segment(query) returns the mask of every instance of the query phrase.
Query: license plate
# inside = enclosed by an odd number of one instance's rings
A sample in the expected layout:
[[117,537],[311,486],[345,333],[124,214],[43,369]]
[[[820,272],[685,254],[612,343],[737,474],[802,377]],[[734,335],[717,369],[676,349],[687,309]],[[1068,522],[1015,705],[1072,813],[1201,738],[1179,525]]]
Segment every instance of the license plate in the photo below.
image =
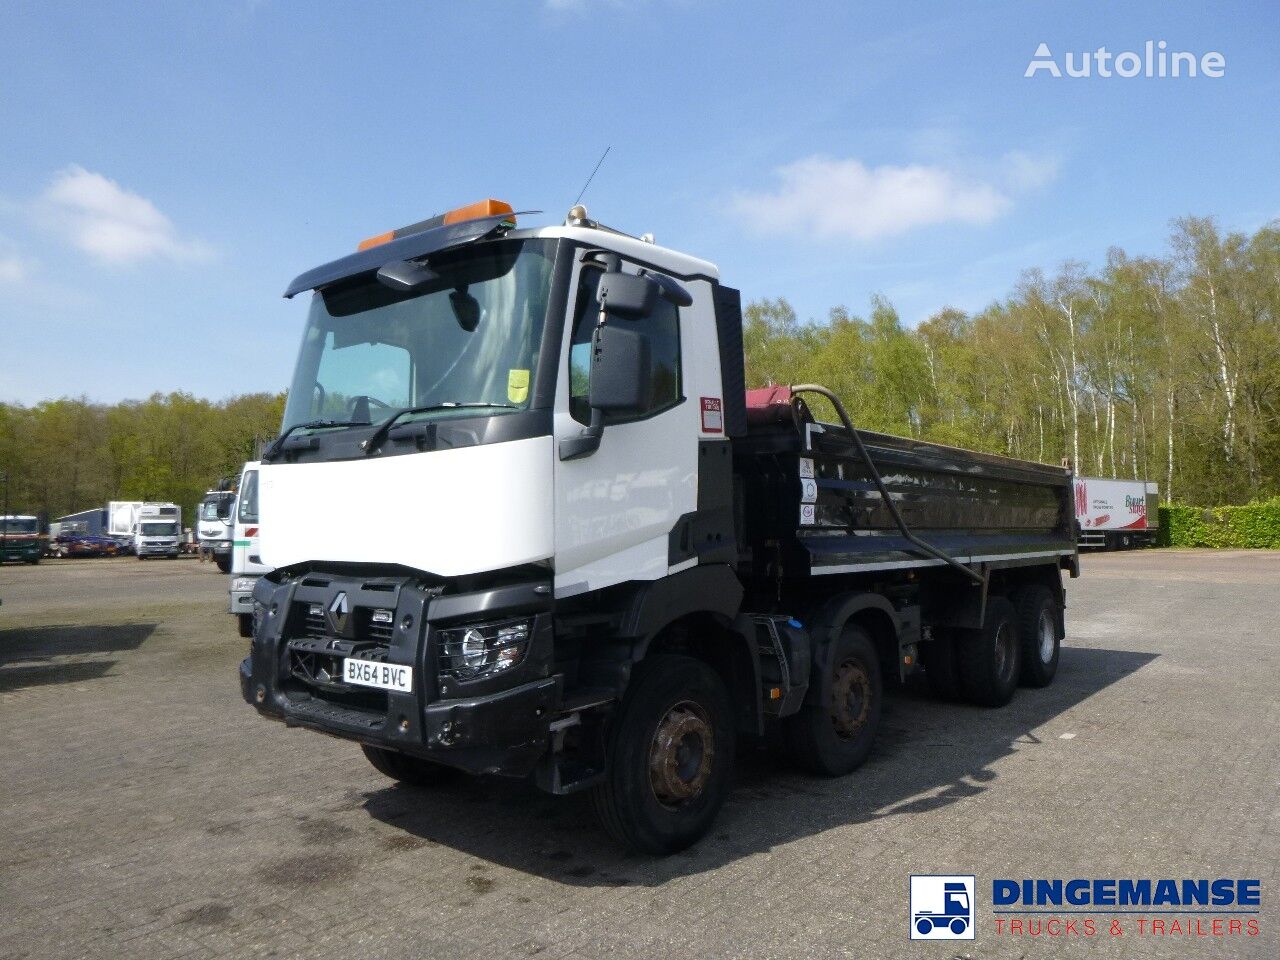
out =
[[405,693],[411,693],[413,689],[411,666],[370,661],[355,658],[345,658],[343,671],[345,683]]

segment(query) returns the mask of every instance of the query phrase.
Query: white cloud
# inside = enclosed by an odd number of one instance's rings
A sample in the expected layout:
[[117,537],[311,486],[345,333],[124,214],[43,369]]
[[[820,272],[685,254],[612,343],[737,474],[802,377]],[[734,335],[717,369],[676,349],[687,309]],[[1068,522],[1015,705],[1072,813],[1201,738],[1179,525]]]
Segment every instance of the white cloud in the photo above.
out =
[[734,211],[749,225],[761,233],[799,233],[864,242],[899,235],[920,227],[952,222],[984,225],[1007,213],[1013,205],[1013,194],[1045,184],[1056,174],[1056,162],[1017,153],[1002,158],[984,180],[938,165],[919,164],[869,167],[858,160],[815,156],[801,159],[776,170],[780,183],[774,191],[740,192],[731,200]]
[[0,285],[17,285],[22,283],[26,280],[37,265],[36,261],[22,256],[14,245],[4,237],[0,237]]
[[27,276],[28,270],[26,262],[15,256],[7,255],[0,255],[0,283],[16,284],[21,282]]
[[171,221],[149,200],[124,188],[109,178],[73,164],[59,173],[41,196],[37,206],[40,219],[65,237],[71,244],[99,261],[110,264],[124,264],[155,258],[163,258],[181,262],[206,260],[213,254],[211,249],[204,241],[180,236]]

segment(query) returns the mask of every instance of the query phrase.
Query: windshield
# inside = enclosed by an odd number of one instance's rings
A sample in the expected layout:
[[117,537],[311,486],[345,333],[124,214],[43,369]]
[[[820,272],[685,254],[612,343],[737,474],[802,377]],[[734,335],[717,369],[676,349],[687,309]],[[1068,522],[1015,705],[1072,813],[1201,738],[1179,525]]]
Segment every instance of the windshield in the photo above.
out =
[[150,522],[140,524],[140,531],[142,535],[149,536],[171,536],[176,534],[176,524],[165,522]]
[[285,410],[283,429],[317,419],[379,424],[401,408],[436,405],[446,408],[423,416],[457,416],[448,406],[480,407],[485,414],[528,408],[550,290],[555,241],[529,240],[491,242],[434,255],[428,265],[440,278],[412,293],[395,291],[368,275],[336,285],[314,296]]
[[220,519],[225,520],[230,517],[230,510],[234,495],[228,494],[220,498],[203,501],[201,508],[201,519],[211,521]]
[[37,532],[37,520],[34,518],[7,518],[0,521],[0,529],[9,534],[33,534]]

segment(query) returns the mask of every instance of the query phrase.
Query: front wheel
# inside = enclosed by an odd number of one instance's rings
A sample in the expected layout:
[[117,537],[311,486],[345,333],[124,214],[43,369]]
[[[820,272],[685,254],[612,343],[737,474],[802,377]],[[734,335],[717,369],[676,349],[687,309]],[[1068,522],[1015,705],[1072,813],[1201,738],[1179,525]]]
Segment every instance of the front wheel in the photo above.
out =
[[362,751],[374,768],[387,777],[408,785],[422,787],[431,787],[455,779],[460,772],[455,769],[395,751],[361,744]]
[[684,656],[658,654],[638,665],[613,728],[609,765],[605,780],[591,791],[595,811],[607,832],[626,847],[639,852],[661,855],[687,848],[706,833],[727,796],[735,749],[734,717],[730,698],[719,675],[702,661]]
[[883,686],[879,662],[871,637],[860,627],[849,625],[831,647],[825,665],[817,663],[804,705],[798,713],[784,721],[785,736],[796,761],[805,771],[824,776],[840,776],[853,771],[865,761],[875,738],[881,714]]
[[222,573],[229,573],[231,568],[231,560],[229,556],[227,557],[215,557],[215,563],[218,570]]

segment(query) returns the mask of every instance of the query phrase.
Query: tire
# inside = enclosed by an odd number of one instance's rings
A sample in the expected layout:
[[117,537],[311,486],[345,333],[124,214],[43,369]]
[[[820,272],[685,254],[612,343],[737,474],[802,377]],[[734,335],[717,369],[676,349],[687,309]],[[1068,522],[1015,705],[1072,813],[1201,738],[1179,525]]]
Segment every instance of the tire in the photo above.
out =
[[733,706],[721,677],[704,662],[685,656],[658,654],[637,666],[611,731],[608,767],[604,781],[592,789],[592,804],[603,827],[617,841],[633,851],[655,855],[669,854],[689,847],[706,833],[728,794],[736,746]]
[[215,557],[215,563],[217,568],[220,572],[225,574],[230,572],[231,566],[231,562],[230,557],[220,558]]
[[958,666],[961,692],[966,700],[976,705],[991,707],[1003,706],[1011,700],[1018,685],[1021,650],[1014,605],[1004,596],[991,596],[987,601],[984,625],[980,630],[959,630]]
[[943,700],[953,701],[960,698],[960,691],[957,661],[957,641],[953,632],[944,628],[934,628],[934,639],[921,647],[922,660],[928,685],[934,696]]
[[237,615],[239,637],[244,638],[252,638],[253,634],[253,615],[249,613],[242,613]]
[[850,773],[864,762],[874,742],[882,709],[883,687],[879,661],[870,636],[860,627],[848,625],[824,657],[820,653],[805,701],[797,714],[784,720],[786,740],[796,763],[807,772],[823,776],[840,776]]
[[425,787],[435,786],[456,779],[460,772],[452,768],[391,750],[365,745],[361,745],[362,751],[373,767],[387,777],[410,786]]
[[26,563],[30,565],[39,565],[40,559],[37,555],[37,557],[27,559]]
[[928,919],[919,919],[916,923],[916,930],[923,936],[927,936],[933,931],[933,925]]
[[1016,596],[1017,627],[1021,648],[1020,683],[1030,687],[1043,687],[1052,682],[1057,671],[1060,655],[1061,638],[1058,628],[1057,608],[1052,592],[1046,587],[1037,585],[1024,588]]
[[956,918],[950,921],[949,928],[952,934],[956,936],[963,934],[967,926],[967,922],[962,918]]
[[1132,549],[1132,535],[1128,534],[1121,534],[1119,538],[1119,549],[1124,550]]

